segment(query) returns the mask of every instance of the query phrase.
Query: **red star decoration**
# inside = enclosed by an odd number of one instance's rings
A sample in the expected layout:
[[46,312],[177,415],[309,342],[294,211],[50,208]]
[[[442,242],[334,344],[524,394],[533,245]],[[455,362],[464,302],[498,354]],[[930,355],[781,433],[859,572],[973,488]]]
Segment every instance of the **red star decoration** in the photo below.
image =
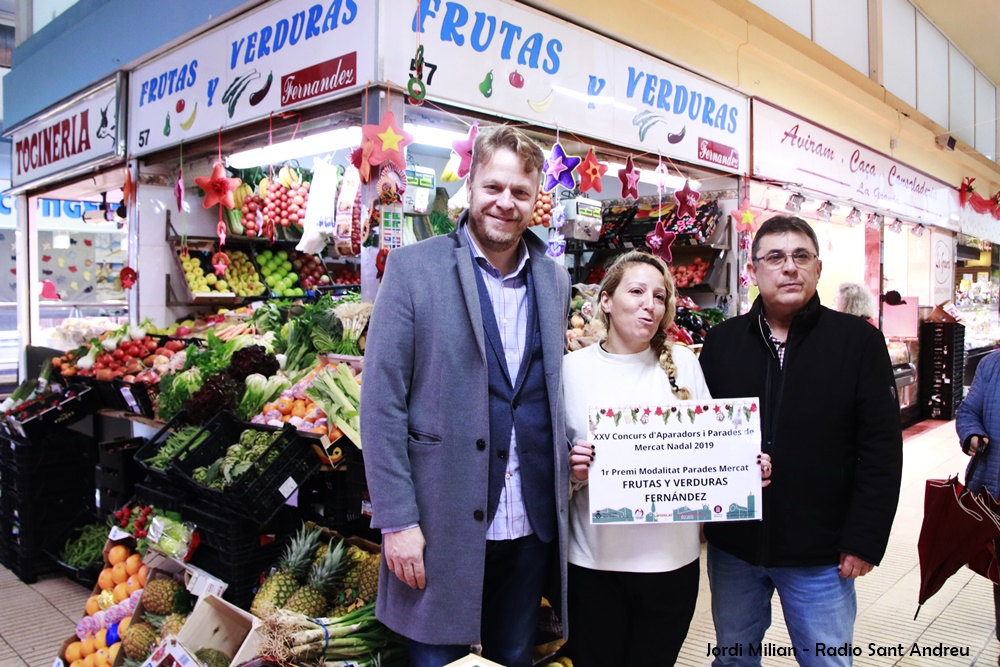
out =
[[224,276],[230,262],[229,258],[225,253],[220,251],[214,254],[211,261],[215,274],[219,276]]
[[646,242],[653,254],[662,258],[668,263],[672,261],[672,253],[671,246],[676,237],[676,233],[666,231],[663,225],[662,220],[658,220],[654,230],[646,235]]
[[470,128],[468,135],[465,139],[459,140],[452,142],[452,146],[460,161],[456,173],[460,179],[468,175],[471,165],[473,148],[476,136],[478,135],[478,122],[474,122]]
[[602,178],[608,170],[608,165],[598,162],[592,148],[588,152],[582,163],[577,168],[577,172],[580,177],[579,188],[581,193],[592,189],[599,193],[602,193]]
[[372,166],[376,166],[386,161],[396,164],[400,169],[405,171],[406,167],[403,149],[414,141],[412,135],[400,129],[398,125],[393,112],[389,111],[383,117],[380,125],[366,125],[362,127],[362,133],[364,138],[362,143],[363,155],[366,151],[366,143],[371,145],[372,149],[368,161]]
[[137,279],[137,274],[135,270],[127,266],[120,270],[120,279],[123,289],[129,289],[133,287]]
[[639,178],[640,171],[635,168],[631,156],[628,156],[624,169],[618,169],[618,176],[622,184],[621,194],[622,198],[629,198],[638,199],[637,185]]
[[740,208],[733,211],[731,215],[735,223],[738,232],[753,233],[756,227],[755,220],[755,214],[751,212],[749,199],[745,197]]
[[676,211],[678,218],[696,218],[697,212],[697,205],[700,200],[700,196],[699,192],[692,190],[688,180],[686,180],[684,186],[681,190],[674,192],[674,196],[678,203]]
[[220,162],[216,162],[211,176],[195,177],[195,183],[206,193],[203,202],[203,208],[209,208],[217,203],[228,209],[233,209],[235,205],[233,191],[243,182],[238,178],[230,178],[226,176],[225,166]]

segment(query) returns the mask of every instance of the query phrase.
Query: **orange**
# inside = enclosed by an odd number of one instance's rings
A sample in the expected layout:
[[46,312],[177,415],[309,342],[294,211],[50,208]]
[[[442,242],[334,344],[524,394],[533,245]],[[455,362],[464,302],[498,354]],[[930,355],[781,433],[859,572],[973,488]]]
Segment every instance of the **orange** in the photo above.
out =
[[83,659],[82,658],[77,660],[70,663],[69,667],[84,667],[85,664]]
[[121,642],[120,641],[111,645],[108,650],[109,663],[114,664],[119,650]]
[[101,648],[93,654],[94,659],[95,667],[106,667],[109,663],[109,656],[107,648]]
[[131,620],[131,616],[127,616],[119,623],[118,632],[119,637],[123,637],[125,632],[129,625]]
[[143,588],[140,584],[138,578],[138,574],[128,577],[126,583],[126,587],[129,595]]
[[130,554],[130,550],[125,545],[115,545],[110,549],[107,557],[110,564],[113,565],[123,562],[127,559]]
[[99,575],[98,580],[98,586],[102,591],[112,589],[115,583],[112,577],[112,568],[108,567],[103,569]]
[[98,649],[107,648],[106,638],[107,628],[102,628],[95,634],[95,643]]
[[64,656],[66,661],[69,663],[74,663],[82,658],[82,652],[81,654],[82,644],[80,641],[74,641],[67,646]]
[[147,565],[143,564],[140,568],[137,574],[141,587],[145,587],[147,579],[148,569],[149,569]]
[[87,616],[93,616],[98,611],[100,611],[99,601],[99,597],[95,595],[88,598],[85,609]]
[[126,571],[128,575],[133,575],[137,573],[142,564],[142,556],[136,552],[128,557],[125,562]]
[[127,582],[123,582],[116,584],[113,590],[114,600],[117,603],[122,601],[129,597],[130,593],[127,586]]
[[112,572],[111,577],[115,584],[119,584],[125,582],[128,577],[125,562],[121,561],[112,566]]
[[81,642],[81,655],[86,658],[93,654],[97,649],[95,641],[92,637],[85,637]]
[[93,653],[86,656],[82,661],[83,667],[97,667],[95,655]]

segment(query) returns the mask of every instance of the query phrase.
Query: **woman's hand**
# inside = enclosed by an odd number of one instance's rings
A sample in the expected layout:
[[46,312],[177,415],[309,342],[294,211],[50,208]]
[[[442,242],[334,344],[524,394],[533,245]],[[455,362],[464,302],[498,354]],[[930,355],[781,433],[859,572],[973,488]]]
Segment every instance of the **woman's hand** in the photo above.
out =
[[593,461],[595,449],[591,442],[582,440],[578,440],[571,450],[570,457],[571,473],[575,479],[582,482],[588,480],[589,476],[589,468]]
[[761,469],[762,483],[762,488],[767,487],[771,482],[770,478],[772,471],[771,458],[769,454],[768,454],[762,452],[757,455],[757,462]]

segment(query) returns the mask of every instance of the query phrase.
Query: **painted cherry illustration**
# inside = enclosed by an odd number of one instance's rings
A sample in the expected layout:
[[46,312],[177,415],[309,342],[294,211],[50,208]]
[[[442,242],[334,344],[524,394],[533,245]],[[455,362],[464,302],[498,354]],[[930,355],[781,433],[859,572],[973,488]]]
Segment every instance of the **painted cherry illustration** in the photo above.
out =
[[524,77],[517,70],[511,72],[509,76],[509,82],[511,86],[518,89],[522,88],[525,82]]

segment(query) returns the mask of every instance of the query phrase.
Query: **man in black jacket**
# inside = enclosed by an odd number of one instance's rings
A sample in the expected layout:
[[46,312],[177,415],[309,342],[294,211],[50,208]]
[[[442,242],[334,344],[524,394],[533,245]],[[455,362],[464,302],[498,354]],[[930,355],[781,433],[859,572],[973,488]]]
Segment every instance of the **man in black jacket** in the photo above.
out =
[[894,378],[882,333],[862,319],[821,307],[816,291],[822,268],[815,231],[801,218],[779,215],[762,224],[754,240],[749,274],[761,293],[748,314],[727,321],[709,330],[700,359],[709,388],[714,398],[760,397],[763,450],[771,455],[774,468],[771,485],[762,492],[762,522],[707,523],[708,566],[717,639],[714,666],[759,665],[769,646],[761,643],[771,620],[771,597],[777,589],[795,654],[800,665],[849,665],[856,608],[854,579],[868,573],[883,558],[898,500],[902,465],[902,442]]

